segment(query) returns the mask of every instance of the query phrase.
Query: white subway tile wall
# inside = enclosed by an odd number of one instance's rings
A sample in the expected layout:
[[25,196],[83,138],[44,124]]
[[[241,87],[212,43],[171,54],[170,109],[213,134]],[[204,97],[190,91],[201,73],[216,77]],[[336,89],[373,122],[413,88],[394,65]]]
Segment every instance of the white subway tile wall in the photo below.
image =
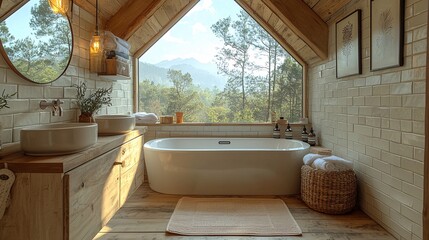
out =
[[333,149],[334,154],[353,160],[359,183],[360,207],[389,231],[398,239],[422,239],[423,174],[424,142],[424,126],[426,65],[428,0],[406,0],[405,31],[405,66],[371,72],[369,68],[370,56],[370,0],[354,0],[328,22],[331,33],[335,31],[335,22],[357,9],[362,9],[362,53],[363,73],[358,76],[336,79],[335,74],[335,42],[334,35],[330,33],[328,61],[314,64],[309,68],[309,96],[310,120],[317,131],[322,145]]
[[[57,80],[49,84],[38,84],[32,83],[21,78],[11,70],[0,54],[0,93],[4,88],[6,93],[12,93],[17,92],[17,95],[8,101],[10,108],[4,108],[0,110],[0,121],[1,125],[0,130],[2,143],[16,142],[20,140],[20,129],[27,126],[60,122],[76,122],[78,111],[75,102],[76,90],[72,85],[85,80],[89,91],[95,88],[108,87],[113,86],[112,101],[113,105],[109,107],[103,107],[97,114],[124,114],[132,112],[132,80],[126,80],[108,81],[100,79],[96,74],[89,72],[89,41],[95,28],[95,17],[76,5],[73,5],[73,20],[72,27],[74,39],[74,44],[73,55],[71,62],[64,75]],[[50,101],[58,98],[64,101],[63,108],[63,116],[52,116],[50,107],[42,111],[39,107],[39,101],[44,100]]]

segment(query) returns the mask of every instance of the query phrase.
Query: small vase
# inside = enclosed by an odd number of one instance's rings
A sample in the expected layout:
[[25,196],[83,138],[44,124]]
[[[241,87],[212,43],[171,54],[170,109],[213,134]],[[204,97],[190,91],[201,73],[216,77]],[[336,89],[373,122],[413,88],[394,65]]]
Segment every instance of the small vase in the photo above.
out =
[[94,123],[95,121],[93,117],[93,114],[89,113],[81,113],[81,115],[79,117],[79,122],[88,123]]

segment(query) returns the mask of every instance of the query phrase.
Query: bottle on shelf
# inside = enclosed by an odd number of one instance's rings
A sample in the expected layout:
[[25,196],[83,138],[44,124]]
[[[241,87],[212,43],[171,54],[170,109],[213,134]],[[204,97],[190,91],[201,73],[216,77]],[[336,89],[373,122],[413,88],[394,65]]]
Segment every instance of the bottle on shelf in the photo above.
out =
[[278,139],[280,139],[280,129],[277,123],[276,122],[275,127],[273,130],[273,138]]
[[315,146],[316,144],[316,134],[315,134],[313,129],[312,126],[308,135],[308,142],[310,146]]
[[285,117],[280,117],[280,118],[277,122],[280,126],[281,124],[281,126],[286,124],[288,122],[283,118]]
[[289,123],[288,122],[285,132],[285,139],[293,139],[293,132]]
[[306,125],[303,125],[303,129],[301,135],[301,140],[304,142],[308,142],[308,135],[307,130],[305,126]]

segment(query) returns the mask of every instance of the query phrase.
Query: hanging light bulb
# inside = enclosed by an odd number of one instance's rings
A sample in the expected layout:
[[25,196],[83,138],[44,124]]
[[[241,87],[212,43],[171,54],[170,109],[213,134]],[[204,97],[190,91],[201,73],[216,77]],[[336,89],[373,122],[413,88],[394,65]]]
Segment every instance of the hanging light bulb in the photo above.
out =
[[97,54],[101,52],[102,50],[101,38],[98,33],[95,33],[92,37],[90,44],[90,53],[93,54]]
[[98,18],[98,0],[96,0],[96,27],[94,35],[92,37],[90,44],[90,53],[92,54],[96,54],[102,51],[102,47],[101,38],[99,33]]
[[66,15],[69,7],[69,0],[48,0],[50,6],[53,12],[57,14],[58,13],[64,15]]
[[103,66],[102,62],[103,60],[103,40],[99,33],[98,16],[98,10],[99,12],[98,5],[98,0],[96,0],[96,27],[95,32],[91,39],[89,48],[90,56],[90,72],[95,72],[99,73],[103,71]]

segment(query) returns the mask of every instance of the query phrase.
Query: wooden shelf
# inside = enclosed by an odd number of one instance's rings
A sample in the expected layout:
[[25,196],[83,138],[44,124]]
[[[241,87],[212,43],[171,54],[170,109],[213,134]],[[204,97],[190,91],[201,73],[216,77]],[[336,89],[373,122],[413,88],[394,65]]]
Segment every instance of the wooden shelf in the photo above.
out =
[[98,76],[103,79],[108,80],[114,81],[117,80],[131,80],[131,77],[118,74],[106,74],[98,73]]

